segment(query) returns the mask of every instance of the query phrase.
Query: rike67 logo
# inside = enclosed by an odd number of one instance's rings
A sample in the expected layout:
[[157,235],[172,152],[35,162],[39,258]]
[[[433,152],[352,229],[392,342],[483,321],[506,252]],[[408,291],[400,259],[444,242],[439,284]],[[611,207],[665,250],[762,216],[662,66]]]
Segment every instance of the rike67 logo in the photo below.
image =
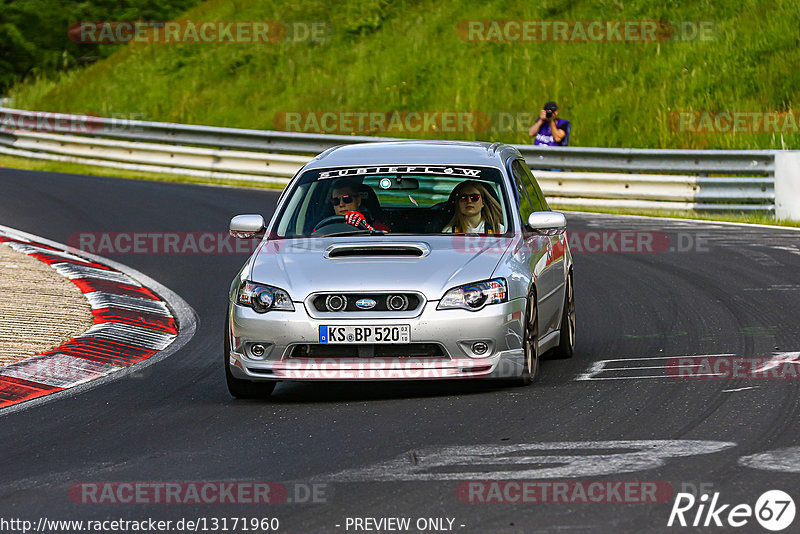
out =
[[672,526],[692,527],[729,526],[736,528],[748,525],[754,517],[763,528],[772,531],[782,531],[793,523],[796,512],[794,500],[786,492],[779,490],[771,490],[762,494],[757,500],[754,507],[747,504],[723,504],[719,502],[720,493],[716,491],[710,499],[708,494],[702,494],[698,500],[692,493],[678,493],[672,508],[667,525]]

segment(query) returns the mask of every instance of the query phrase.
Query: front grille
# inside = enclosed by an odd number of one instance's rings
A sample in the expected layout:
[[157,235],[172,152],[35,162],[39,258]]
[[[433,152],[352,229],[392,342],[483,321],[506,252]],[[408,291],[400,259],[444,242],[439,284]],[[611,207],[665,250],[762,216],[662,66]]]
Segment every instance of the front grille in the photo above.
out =
[[[347,301],[345,308],[338,311],[349,312],[376,312],[399,311],[412,311],[418,308],[421,302],[419,295],[412,293],[358,293],[354,294],[344,293],[324,293],[314,297],[312,303],[316,311],[326,313],[332,312],[326,306],[326,299],[331,295],[345,297]],[[387,298],[396,296],[404,297],[409,301],[406,309],[390,309],[387,302]],[[375,306],[368,309],[359,308],[356,303],[364,299],[370,299],[375,301]]]
[[434,343],[409,343],[407,344],[365,344],[361,345],[345,344],[299,344],[292,347],[289,353],[289,358],[429,358],[440,358],[446,356],[440,344]]

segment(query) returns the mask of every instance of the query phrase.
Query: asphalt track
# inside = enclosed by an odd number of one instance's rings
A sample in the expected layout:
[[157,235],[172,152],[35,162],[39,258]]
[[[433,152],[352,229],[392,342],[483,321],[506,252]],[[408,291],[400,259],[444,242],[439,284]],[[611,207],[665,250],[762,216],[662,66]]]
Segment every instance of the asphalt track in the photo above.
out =
[[[455,532],[588,532],[695,531],[690,527],[666,527],[674,497],[659,503],[470,503],[459,500],[458,487],[463,480],[646,481],[669,484],[675,492],[693,487],[719,493],[719,503],[753,505],[764,491],[780,488],[800,503],[800,381],[796,379],[677,379],[662,367],[669,356],[724,354],[747,357],[800,350],[800,232],[650,219],[570,214],[568,228],[593,248],[586,232],[640,231],[666,233],[670,246],[656,252],[575,251],[575,288],[578,318],[577,352],[572,360],[543,362],[540,379],[530,388],[505,388],[483,383],[281,384],[269,400],[235,401],[227,394],[221,361],[223,319],[228,285],[246,257],[240,254],[107,254],[109,258],[141,271],[178,293],[198,314],[197,334],[182,350],[143,370],[71,396],[0,417],[0,519],[81,519],[280,518],[280,532],[356,532],[347,518],[435,518],[452,518]],[[0,169],[0,223],[63,243],[78,232],[224,232],[232,215],[251,212],[272,213],[278,193]],[[83,482],[170,481],[237,481],[275,481],[286,485],[294,502],[306,484],[325,484],[318,503],[246,504],[88,504],[70,498],[70,487]],[[744,531],[765,532],[752,517]],[[685,516],[693,521],[697,507]]]

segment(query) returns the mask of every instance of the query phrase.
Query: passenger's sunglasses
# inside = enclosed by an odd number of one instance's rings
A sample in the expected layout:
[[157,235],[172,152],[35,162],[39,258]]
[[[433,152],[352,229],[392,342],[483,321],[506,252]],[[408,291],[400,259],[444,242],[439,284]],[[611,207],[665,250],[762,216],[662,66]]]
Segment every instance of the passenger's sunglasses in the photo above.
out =
[[347,204],[354,202],[354,195],[344,195],[340,197],[332,197],[329,202],[334,206],[338,206],[340,203]]
[[466,201],[477,202],[481,197],[480,193],[475,193],[473,194],[462,194],[458,196],[458,200],[461,202],[468,202]]

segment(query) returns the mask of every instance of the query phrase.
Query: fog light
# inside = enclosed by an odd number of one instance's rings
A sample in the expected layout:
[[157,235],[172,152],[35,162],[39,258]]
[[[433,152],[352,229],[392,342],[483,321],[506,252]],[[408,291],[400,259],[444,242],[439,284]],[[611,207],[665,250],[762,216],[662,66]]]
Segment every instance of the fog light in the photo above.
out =
[[347,304],[347,300],[345,296],[339,295],[329,295],[326,299],[325,303],[328,310],[332,312],[336,312],[344,310]]
[[263,357],[265,353],[265,349],[264,345],[260,344],[255,344],[250,347],[250,351],[251,355],[257,358],[259,358]]
[[486,343],[482,342],[476,342],[474,343],[473,343],[471,348],[473,353],[477,355],[482,355],[486,353],[488,349],[488,345]]
[[387,308],[391,311],[404,311],[408,309],[409,305],[409,301],[407,296],[403,295],[391,295],[387,297],[386,302]]

